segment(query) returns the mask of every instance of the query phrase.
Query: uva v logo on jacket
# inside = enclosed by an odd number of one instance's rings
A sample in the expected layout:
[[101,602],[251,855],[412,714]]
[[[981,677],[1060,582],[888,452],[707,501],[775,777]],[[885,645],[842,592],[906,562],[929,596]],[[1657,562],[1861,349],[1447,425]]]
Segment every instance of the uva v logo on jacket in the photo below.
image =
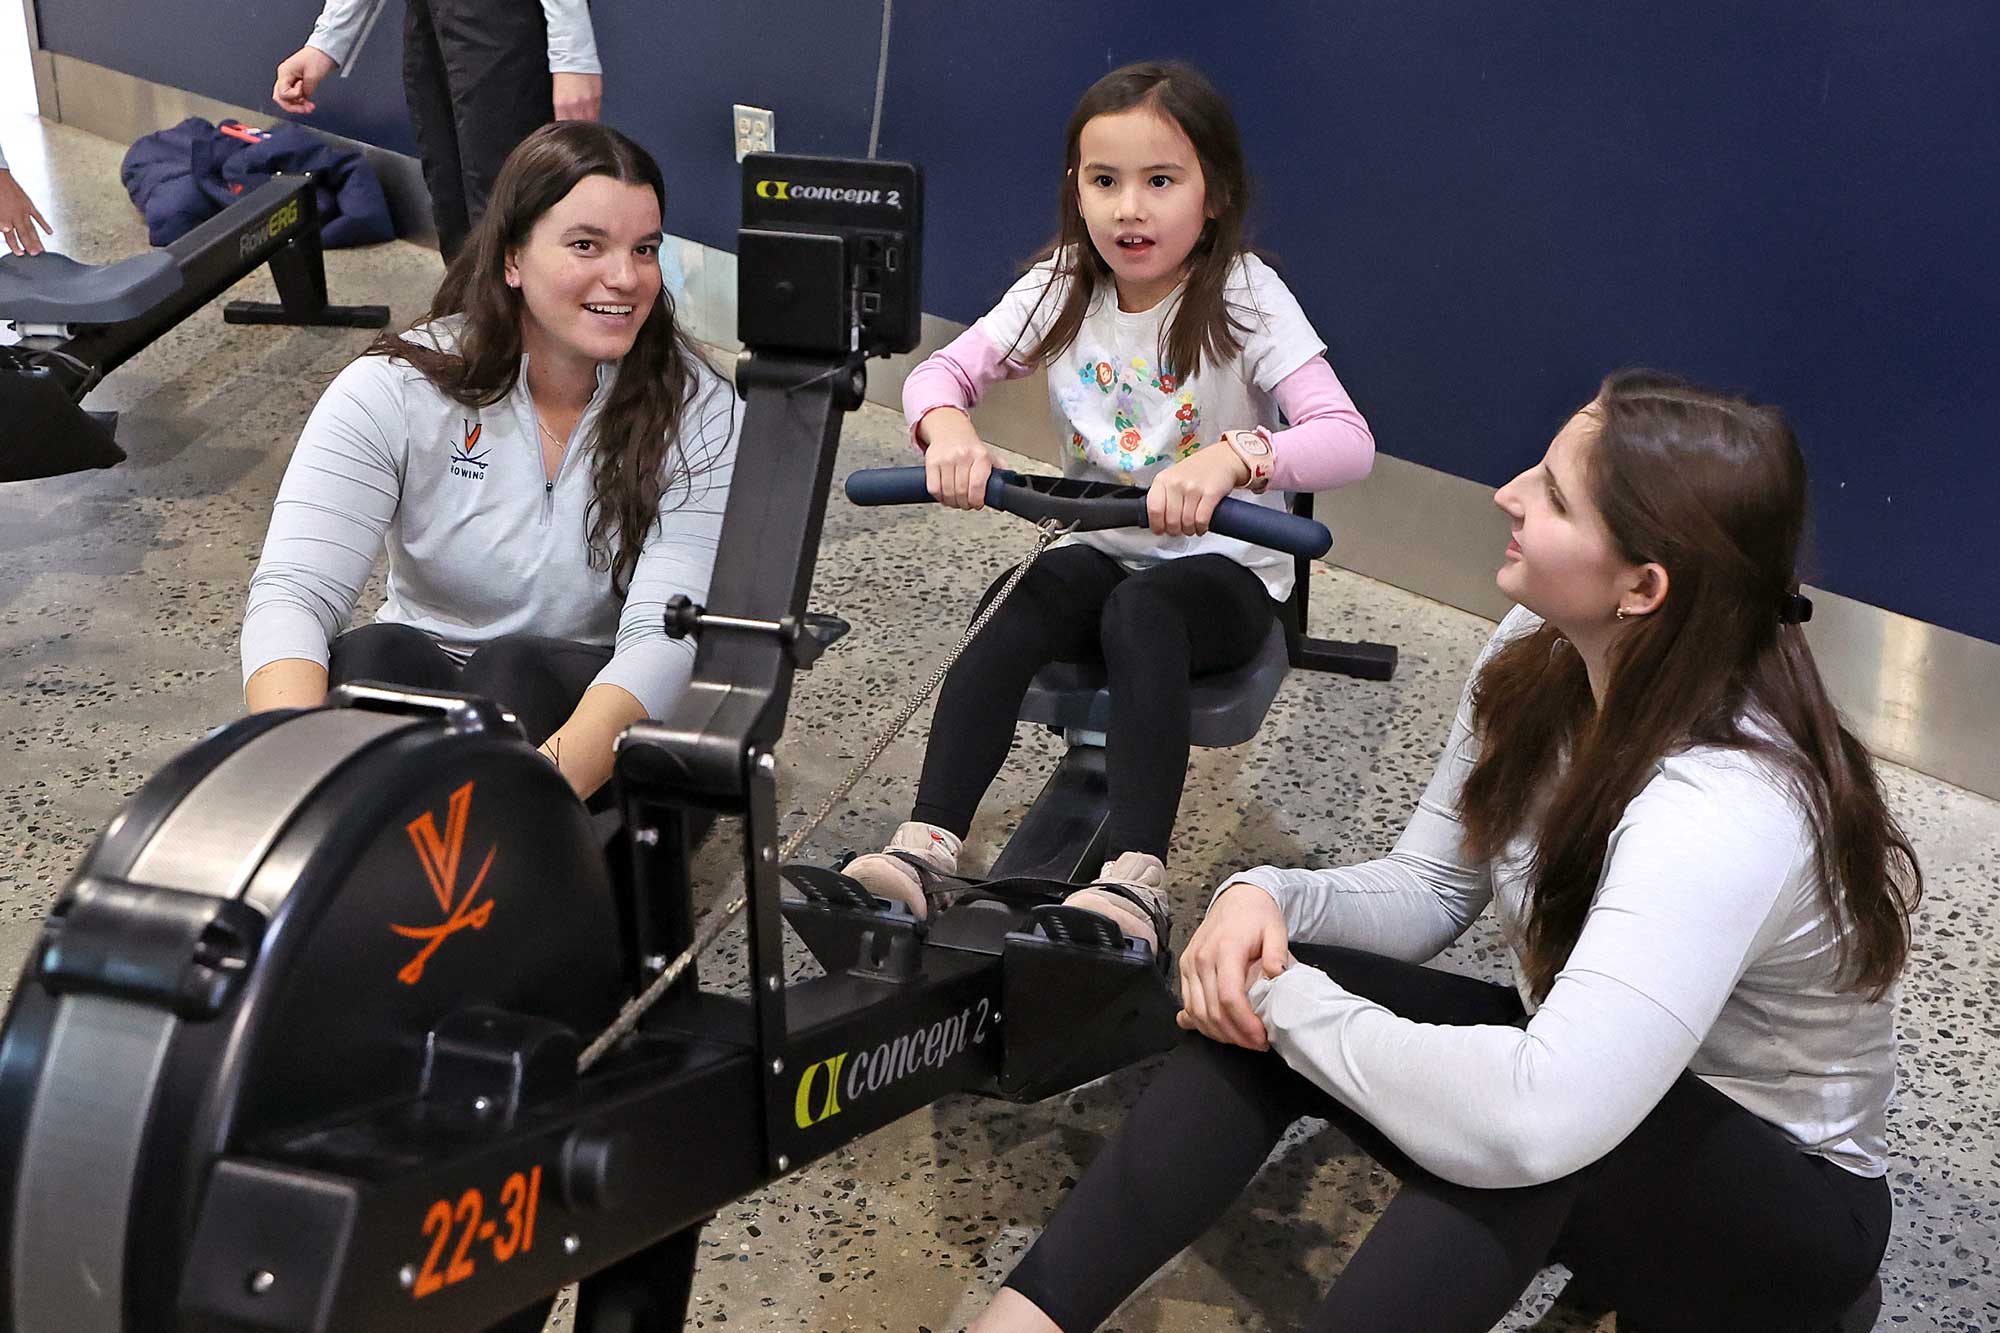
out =
[[449,470],[452,475],[476,481],[483,481],[489,453],[475,453],[483,427],[478,423],[463,419],[463,436],[461,441],[453,445]]

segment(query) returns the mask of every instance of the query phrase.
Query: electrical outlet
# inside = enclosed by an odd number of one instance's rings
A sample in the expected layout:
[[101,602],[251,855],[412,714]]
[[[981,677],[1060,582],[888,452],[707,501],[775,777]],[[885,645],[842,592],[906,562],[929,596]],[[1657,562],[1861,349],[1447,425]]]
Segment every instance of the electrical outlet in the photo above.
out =
[[750,152],[775,152],[774,114],[770,110],[736,103],[733,107],[733,121],[736,159],[740,164]]

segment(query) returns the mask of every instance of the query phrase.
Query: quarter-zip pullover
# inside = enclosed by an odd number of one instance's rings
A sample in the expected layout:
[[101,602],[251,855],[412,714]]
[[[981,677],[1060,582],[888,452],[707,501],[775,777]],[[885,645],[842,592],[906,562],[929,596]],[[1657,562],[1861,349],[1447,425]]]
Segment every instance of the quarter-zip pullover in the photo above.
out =
[[327,664],[329,641],[345,629],[378,554],[388,549],[387,595],[374,619],[418,627],[461,660],[484,643],[515,633],[614,645],[614,655],[594,683],[619,685],[659,717],[684,688],[692,666],[693,641],[667,638],[663,606],[676,593],[705,601],[731,478],[741,415],[731,386],[703,364],[668,469],[684,458],[687,474],[669,484],[624,598],[615,595],[608,570],[591,569],[588,548],[595,429],[619,368],[600,364],[597,389],[574,431],[553,480],[546,475],[525,364],[509,397],[480,410],[458,404],[407,362],[371,354],[344,368],[313,410],[282,482],[259,566],[252,577],[241,642],[244,679],[272,661],[295,658]]

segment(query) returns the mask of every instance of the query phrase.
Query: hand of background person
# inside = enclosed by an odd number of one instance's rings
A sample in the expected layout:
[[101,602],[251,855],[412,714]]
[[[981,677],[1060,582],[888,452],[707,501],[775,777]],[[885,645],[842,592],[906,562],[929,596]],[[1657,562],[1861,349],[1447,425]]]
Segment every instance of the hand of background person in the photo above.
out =
[[1217,441],[1155,475],[1148,488],[1147,507],[1151,531],[1158,535],[1189,536],[1206,533],[1218,502],[1250,480],[1250,469],[1229,445]]
[[980,437],[969,416],[959,409],[946,407],[928,412],[919,424],[919,432],[925,442],[925,464],[927,487],[935,500],[948,507],[962,509],[984,509],[988,479],[998,464],[997,458]]
[[1283,914],[1269,893],[1249,881],[1238,881],[1226,887],[1180,955],[1179,964],[1183,1007],[1176,1020],[1181,1029],[1197,1030],[1211,1039],[1261,1051],[1269,1049],[1268,1034],[1246,997],[1249,984],[1260,976],[1276,978],[1291,963]]
[[53,230],[37,209],[33,201],[14,179],[11,171],[0,167],[0,239],[14,255],[34,255],[42,253],[44,247],[34,228],[38,223],[43,233],[53,234]]
[[272,97],[281,109],[294,114],[311,114],[317,107],[311,99],[319,83],[337,68],[337,63],[322,50],[305,45],[278,65]]
[[566,120],[596,121],[600,115],[603,87],[601,75],[578,73],[554,73],[553,78],[554,118],[559,121]]

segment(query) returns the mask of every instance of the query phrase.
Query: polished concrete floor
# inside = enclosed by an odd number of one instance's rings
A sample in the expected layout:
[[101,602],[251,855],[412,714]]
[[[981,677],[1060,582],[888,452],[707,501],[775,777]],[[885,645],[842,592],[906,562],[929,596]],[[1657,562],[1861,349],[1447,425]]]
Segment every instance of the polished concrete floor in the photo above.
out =
[[[176,751],[239,710],[236,631],[274,490],[301,422],[325,382],[368,341],[359,331],[234,328],[209,307],[108,379],[92,404],[119,409],[129,462],[111,471],[0,487],[0,969],[10,978],[65,877],[121,802]],[[950,1098],[725,1209],[707,1229],[690,1323],[741,1330],[958,1329],[977,1310],[1146,1081],[1144,1067],[1028,1108]],[[1902,1009],[1902,1082],[1891,1116],[1897,1220],[1885,1268],[1885,1329],[2000,1331],[2000,1025],[2000,956],[1994,890],[2000,863],[2000,805],[1894,767],[1885,779],[1930,877]],[[1361,859],[1388,847],[1432,765],[1458,685],[1491,626],[1477,618],[1335,569],[1315,572],[1315,630],[1400,644],[1403,665],[1387,684],[1294,674],[1256,742],[1194,756],[1171,868],[1182,934],[1217,876],[1250,863]],[[861,513],[837,500],[829,513],[815,604],[853,620],[855,633],[801,681],[781,756],[788,823],[815,805],[955,638],[966,607],[993,572],[1027,548],[1029,529],[1003,517],[912,509]],[[1393,1192],[1393,1182],[1336,1136],[1309,1122],[1294,1131],[1236,1210],[1122,1308],[1109,1326],[1140,1333],[1296,1327]],[[121,147],[65,128],[0,119],[0,141],[57,229],[56,246],[82,260],[112,260],[144,247],[144,231],[117,183]],[[878,842],[908,804],[923,745],[924,712],[807,848],[808,860]],[[440,271],[435,253],[400,243],[328,256],[335,300],[392,303],[400,319],[416,315]],[[973,832],[970,861],[984,863],[1032,799],[1055,752],[1045,738],[1026,737]],[[872,407],[850,421],[842,468],[899,460],[900,420]],[[1602,1326],[1550,1307],[1565,1277],[1552,1269],[1499,1328],[1573,1332]],[[1482,923],[1443,958],[1449,967],[1499,976],[1499,939]],[[740,974],[739,950],[726,938],[716,980]],[[237,295],[270,286],[259,273]]]

